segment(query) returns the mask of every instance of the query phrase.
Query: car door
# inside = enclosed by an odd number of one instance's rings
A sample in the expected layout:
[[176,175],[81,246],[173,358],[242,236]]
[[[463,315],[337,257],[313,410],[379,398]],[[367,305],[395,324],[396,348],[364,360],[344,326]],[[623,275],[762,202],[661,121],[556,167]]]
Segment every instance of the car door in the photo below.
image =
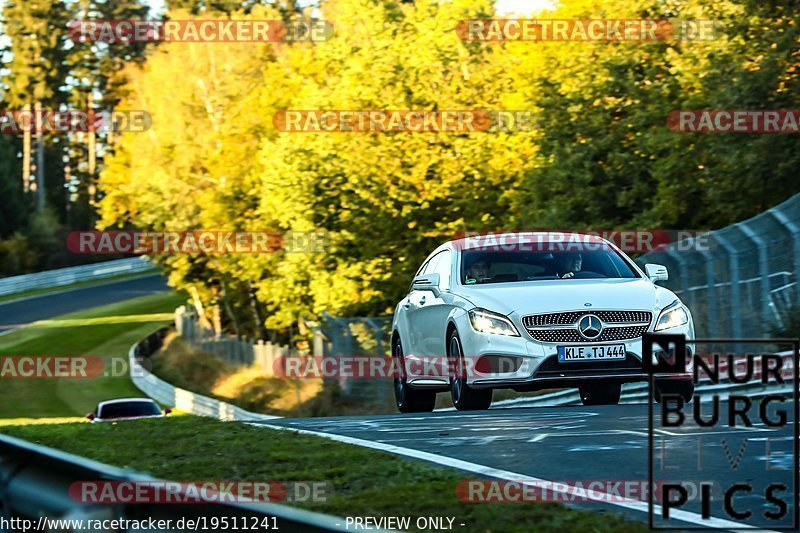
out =
[[[415,290],[412,285],[409,292],[400,304],[398,320],[398,326],[405,355],[418,355],[420,352],[421,332],[415,322],[416,316],[416,312],[420,305],[420,300],[424,300],[425,295],[424,291]],[[431,261],[425,261],[415,275],[415,277],[423,274]]]
[[448,250],[443,250],[432,259],[425,273],[439,273],[439,287],[440,291],[438,295],[432,290],[418,291],[424,293],[415,312],[417,322],[421,337],[420,343],[421,353],[427,357],[440,358],[444,362],[445,350],[445,342],[446,321],[452,307],[453,297],[449,292],[451,280],[452,262],[452,252]]

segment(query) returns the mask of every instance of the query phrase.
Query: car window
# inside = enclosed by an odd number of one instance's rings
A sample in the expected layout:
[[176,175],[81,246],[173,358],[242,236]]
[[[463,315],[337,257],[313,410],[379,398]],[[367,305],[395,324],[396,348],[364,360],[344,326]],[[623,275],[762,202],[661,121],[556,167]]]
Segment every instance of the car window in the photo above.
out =
[[414,276],[415,277],[416,277],[422,274],[425,268],[426,268],[428,264],[427,260],[426,262],[423,262],[423,263],[416,272]]
[[[414,277],[415,278],[419,276],[424,274],[429,264],[430,264],[430,260],[426,260],[420,267],[415,274]],[[413,278],[412,281],[409,287],[408,291],[409,293],[414,290],[413,287]]]
[[435,254],[428,263],[424,270],[423,274],[428,274],[436,272],[437,266],[440,260],[441,260],[442,252]]
[[434,268],[433,272],[438,273],[440,277],[440,283],[439,285],[442,290],[446,290],[450,288],[450,282],[452,262],[452,253],[448,250],[446,250],[437,255],[438,260]]
[[[438,273],[440,276],[440,286],[442,289],[446,289],[450,287],[451,257],[450,250],[444,250],[431,257],[417,272],[414,277],[427,274]],[[413,290],[413,282],[412,285],[409,289],[409,292]]]
[[156,404],[152,402],[120,402],[104,405],[98,415],[101,418],[121,418],[158,415],[162,413]]
[[461,282],[467,285],[491,283],[562,279],[566,281],[574,279],[610,278],[638,278],[639,276],[623,258],[613,249],[577,252],[521,251],[506,252],[474,250],[462,253]]

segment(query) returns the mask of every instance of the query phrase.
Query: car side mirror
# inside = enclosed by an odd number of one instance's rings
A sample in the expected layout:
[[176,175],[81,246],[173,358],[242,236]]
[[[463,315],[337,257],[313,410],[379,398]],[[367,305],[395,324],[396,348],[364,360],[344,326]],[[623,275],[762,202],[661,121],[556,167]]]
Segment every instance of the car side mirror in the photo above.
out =
[[666,281],[669,279],[667,267],[662,265],[649,263],[645,265],[645,271],[648,278],[653,282],[662,281]]
[[413,279],[412,285],[412,289],[417,290],[423,290],[432,291],[437,297],[440,295],[441,291],[439,287],[440,279],[440,275],[437,273],[430,273],[417,276]]
[[90,420],[94,420],[96,417],[95,413],[91,412],[93,413],[88,413],[86,416],[86,418]]
[[168,408],[164,409],[164,414],[167,415],[171,413],[172,411],[172,409],[171,408]]

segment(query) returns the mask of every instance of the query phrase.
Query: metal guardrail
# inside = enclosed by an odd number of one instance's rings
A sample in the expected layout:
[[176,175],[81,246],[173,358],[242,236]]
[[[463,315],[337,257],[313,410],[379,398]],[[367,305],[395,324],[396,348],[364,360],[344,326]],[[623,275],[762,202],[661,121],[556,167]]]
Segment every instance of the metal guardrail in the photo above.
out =
[[[800,305],[800,291],[798,287],[798,274],[800,267],[800,194],[796,194],[782,203],[754,217],[720,229],[679,241],[636,258],[636,262],[642,265],[649,262],[663,264],[670,269],[670,279],[662,284],[677,294],[693,312],[698,338],[750,338],[776,336],[769,331],[775,327],[787,328],[791,316]],[[793,337],[799,332],[789,332]]]
[[163,328],[133,345],[129,351],[129,360],[130,376],[133,384],[148,396],[163,405],[174,407],[182,411],[201,416],[209,417],[227,421],[250,421],[275,419],[279,417],[247,411],[237,406],[192,392],[175,386],[161,379],[146,369],[144,364],[149,356],[161,347],[168,328]]
[[[73,483],[81,481],[98,481],[144,482],[163,481],[131,470],[122,469],[8,436],[0,435],[0,522],[12,523],[11,519],[28,520],[27,527],[6,525],[2,530],[73,531],[117,531],[109,521],[102,528],[86,527],[96,520],[138,520],[142,526],[135,531],[145,532],[186,531],[177,524],[179,519],[198,520],[202,517],[232,520],[247,520],[247,524],[260,523],[265,517],[275,517],[275,529],[288,532],[331,531],[342,529],[343,519],[272,503],[143,503],[87,504],[75,499],[70,489]],[[157,529],[147,525],[149,520],[171,520],[169,527]],[[198,493],[189,494],[184,486],[177,494],[179,501],[191,501]]]
[[153,271],[157,268],[150,261],[143,257],[129,258],[41,272],[4,278],[0,278],[0,296],[12,295],[38,289],[68,286],[75,283],[105,279],[124,274],[140,273]]

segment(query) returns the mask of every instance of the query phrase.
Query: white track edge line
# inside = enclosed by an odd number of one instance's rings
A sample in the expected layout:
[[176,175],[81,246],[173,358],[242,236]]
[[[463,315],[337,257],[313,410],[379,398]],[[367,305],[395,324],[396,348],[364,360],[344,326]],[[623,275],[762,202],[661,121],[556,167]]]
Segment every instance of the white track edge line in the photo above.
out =
[[[269,424],[249,423],[254,426],[297,432],[301,434],[316,435],[336,441],[418,459],[494,478],[516,482],[534,487],[536,483],[549,483],[555,486],[554,482],[505,470],[498,469],[462,460],[413,449],[358,438],[323,432]],[[672,510],[672,517],[678,520],[711,528],[725,528],[730,530],[753,531],[776,533],[768,530],[719,518],[703,519],[701,515],[688,511]],[[612,505],[646,513],[650,510],[647,502],[631,501],[616,502],[612,501],[604,501],[603,497],[613,497],[605,493],[599,493],[601,496],[593,497],[587,494],[587,498]],[[563,485],[565,489],[577,489],[575,486]],[[654,511],[659,512],[662,506],[654,505]],[[568,492],[568,490],[560,490],[556,492]]]

